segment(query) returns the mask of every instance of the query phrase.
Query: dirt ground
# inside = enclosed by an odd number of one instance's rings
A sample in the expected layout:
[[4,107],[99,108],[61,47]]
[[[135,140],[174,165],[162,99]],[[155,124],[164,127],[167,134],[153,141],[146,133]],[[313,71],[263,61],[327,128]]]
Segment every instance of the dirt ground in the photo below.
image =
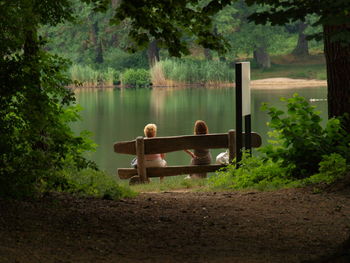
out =
[[51,194],[34,201],[10,201],[0,200],[0,263],[15,262],[130,262],[240,262],[310,262],[350,262],[343,254],[342,261],[337,255],[341,247],[350,234],[350,191],[328,191],[320,193],[314,189],[288,189],[271,192],[257,192],[253,191],[196,193],[182,192],[145,193],[134,199],[127,199],[116,201],[87,198],[77,198],[62,194]]

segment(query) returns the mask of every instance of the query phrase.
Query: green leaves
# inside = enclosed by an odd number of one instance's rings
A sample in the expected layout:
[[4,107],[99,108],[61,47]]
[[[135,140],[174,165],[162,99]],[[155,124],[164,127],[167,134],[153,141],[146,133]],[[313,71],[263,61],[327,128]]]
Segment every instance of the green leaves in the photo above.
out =
[[[93,163],[86,160],[82,155],[85,150],[94,150],[94,145],[83,133],[81,137],[75,136],[68,125],[69,121],[76,121],[79,117],[77,108],[67,106],[73,104],[75,100],[72,92],[64,87],[70,82],[66,75],[68,61],[49,54],[43,48],[43,41],[37,36],[37,29],[40,23],[54,24],[70,17],[69,9],[71,2],[65,1],[31,1],[17,0],[17,4],[0,6],[1,17],[0,22],[1,28],[6,28],[6,34],[0,34],[0,70],[1,74],[0,87],[0,196],[21,198],[34,195],[40,188],[41,183],[50,179],[53,174],[59,171],[66,165],[79,169],[89,167],[95,167]],[[19,21],[15,21],[10,17],[15,14]],[[25,26],[21,25],[25,21]],[[1,41],[7,39],[11,41]]]
[[150,72],[144,69],[128,69],[121,75],[121,79],[122,85],[126,86],[137,87],[147,87],[149,86],[151,82],[150,79]]
[[285,112],[274,107],[270,107],[266,104],[263,104],[262,109],[268,112],[271,118],[269,125],[273,129],[269,134],[273,139],[265,146],[258,150],[263,154],[254,158],[244,154],[238,170],[235,163],[231,164],[218,172],[208,180],[210,186],[214,188],[234,189],[249,188],[253,188],[261,190],[300,186],[318,183],[331,183],[344,176],[350,167],[350,135],[341,127],[342,121],[339,119],[330,119],[324,129],[320,124],[321,120],[318,113],[313,108],[304,98],[294,94],[292,98],[287,99],[283,97],[281,100],[287,103],[287,111]]
[[280,162],[276,162],[271,159],[265,160],[260,157],[251,157],[247,154],[243,154],[243,157],[240,163],[240,168],[236,169],[236,164],[234,163],[227,166],[208,179],[209,186],[213,188],[230,189],[236,189],[253,188],[261,190],[267,190],[279,188],[287,185],[292,181],[289,177],[289,173],[287,168],[282,167]]
[[[348,24],[349,20],[348,14],[350,9],[350,2],[345,0],[331,0],[315,1],[293,0],[245,0],[250,5],[257,4],[262,5],[266,8],[253,14],[248,18],[249,20],[259,24],[265,24],[270,21],[272,25],[283,25],[293,21],[299,20],[304,21],[308,15],[314,15],[318,18],[312,23],[313,26],[322,25],[343,25]],[[333,37],[338,41],[344,41],[349,44],[350,34],[345,28],[345,26],[341,32],[336,32]],[[320,39],[320,34],[315,34],[310,37],[316,38]]]
[[267,157],[275,161],[280,160],[285,168],[293,164],[293,169],[292,173],[295,178],[303,178],[311,175],[317,172],[319,163],[323,155],[334,153],[340,153],[350,162],[350,147],[349,149],[350,136],[342,129],[340,119],[330,119],[327,123],[326,128],[322,128],[319,112],[315,111],[315,107],[311,106],[305,99],[297,94],[294,94],[292,98],[287,99],[282,97],[281,101],[287,102],[287,111],[284,112],[273,107],[268,107],[267,103],[262,106],[262,110],[267,111],[271,118],[271,120],[268,125],[273,129],[273,133],[275,140],[271,140],[276,146],[269,145],[260,149],[261,152],[265,153]]
[[223,38],[213,33],[211,16],[230,3],[230,1],[220,1],[214,0],[210,1],[205,5],[196,0],[187,1],[183,0],[179,1],[162,0],[164,1],[148,0],[131,0],[129,1],[123,1],[116,9],[114,17],[112,21],[117,24],[130,18],[132,27],[129,34],[130,38],[136,46],[144,47],[152,39],[157,39],[162,47],[168,48],[170,54],[177,57],[183,55],[189,54],[188,45],[184,37],[192,35],[196,37],[195,41],[205,47],[217,50],[222,53],[228,47]]

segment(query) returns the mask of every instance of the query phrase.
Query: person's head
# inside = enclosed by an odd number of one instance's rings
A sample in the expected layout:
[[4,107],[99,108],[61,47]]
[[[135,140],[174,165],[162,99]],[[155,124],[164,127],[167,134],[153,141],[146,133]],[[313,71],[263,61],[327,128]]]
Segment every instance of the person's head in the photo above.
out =
[[194,130],[194,134],[198,135],[199,134],[207,134],[209,133],[208,128],[205,122],[201,120],[197,120],[195,123]]
[[154,124],[147,124],[144,129],[144,135],[147,137],[155,137],[157,132],[157,126]]

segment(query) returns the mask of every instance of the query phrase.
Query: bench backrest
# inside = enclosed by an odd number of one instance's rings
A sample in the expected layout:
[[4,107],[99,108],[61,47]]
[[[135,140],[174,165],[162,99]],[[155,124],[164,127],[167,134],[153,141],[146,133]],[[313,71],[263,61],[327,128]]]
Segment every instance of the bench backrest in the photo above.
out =
[[[143,138],[144,144],[144,154],[166,153],[170,152],[179,151],[186,149],[204,149],[225,148],[229,148],[229,138],[228,133],[220,133],[214,134],[181,136],[161,137],[147,138]],[[136,140],[131,140],[133,141],[118,142],[114,144],[114,151],[117,153],[136,155],[137,154],[136,145]],[[257,147],[261,146],[261,138],[258,134],[253,132],[251,135],[251,141],[252,147]],[[235,137],[235,131],[230,131],[231,136]],[[243,147],[244,145],[244,133],[243,135]]]

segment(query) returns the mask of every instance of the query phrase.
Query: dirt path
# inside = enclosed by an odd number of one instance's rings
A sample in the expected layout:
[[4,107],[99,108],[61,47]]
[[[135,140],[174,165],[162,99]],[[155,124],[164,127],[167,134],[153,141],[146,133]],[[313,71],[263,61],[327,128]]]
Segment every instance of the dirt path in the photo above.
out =
[[118,201],[90,199],[79,199],[64,195],[50,195],[36,201],[27,202],[0,200],[0,262],[126,262],[286,262],[300,262],[333,253],[350,233],[350,193],[329,193],[315,194],[311,189],[290,189],[272,192],[192,193],[177,193],[143,194],[136,198]]

